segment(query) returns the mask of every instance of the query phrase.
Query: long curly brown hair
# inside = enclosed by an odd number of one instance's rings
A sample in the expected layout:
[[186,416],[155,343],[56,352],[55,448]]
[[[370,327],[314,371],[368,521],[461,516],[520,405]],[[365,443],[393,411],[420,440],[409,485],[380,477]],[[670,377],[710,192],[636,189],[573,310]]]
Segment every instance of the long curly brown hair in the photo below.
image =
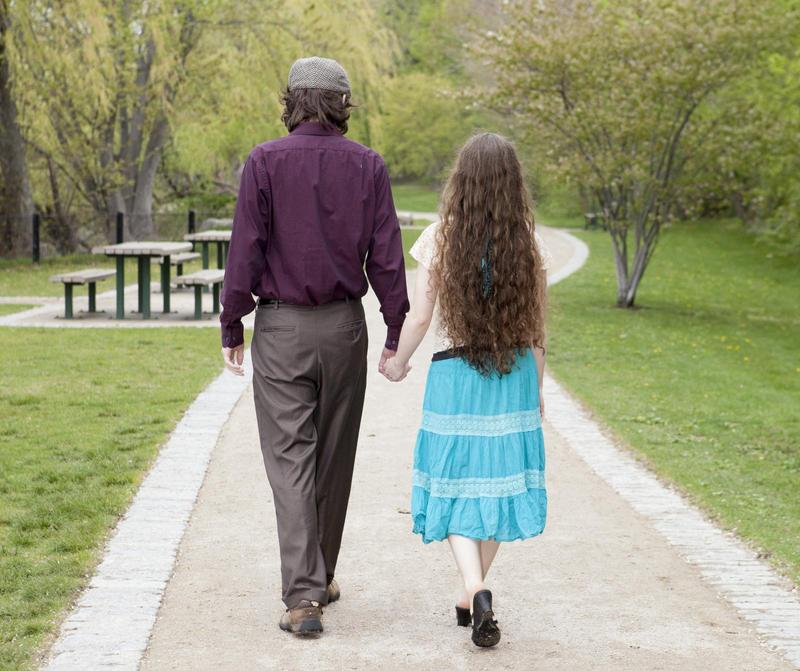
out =
[[479,133],[470,138],[459,152],[443,193],[433,272],[439,291],[441,325],[447,335],[458,347],[461,355],[483,375],[509,373],[516,360],[518,349],[545,346],[546,278],[542,258],[535,243],[532,205],[524,180],[523,171],[512,143],[502,136],[492,133]]

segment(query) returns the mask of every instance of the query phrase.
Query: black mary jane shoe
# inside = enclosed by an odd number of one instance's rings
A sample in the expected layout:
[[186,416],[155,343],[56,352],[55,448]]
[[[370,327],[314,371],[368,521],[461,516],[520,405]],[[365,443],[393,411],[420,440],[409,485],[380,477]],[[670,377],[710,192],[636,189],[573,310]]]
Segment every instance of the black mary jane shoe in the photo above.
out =
[[481,647],[491,647],[495,645],[500,641],[501,633],[497,625],[492,608],[492,593],[488,590],[481,590],[474,595],[473,602],[472,640],[475,645]]
[[469,608],[464,608],[457,606],[455,606],[457,625],[461,627],[467,627],[471,626],[472,622],[472,618],[471,613]]

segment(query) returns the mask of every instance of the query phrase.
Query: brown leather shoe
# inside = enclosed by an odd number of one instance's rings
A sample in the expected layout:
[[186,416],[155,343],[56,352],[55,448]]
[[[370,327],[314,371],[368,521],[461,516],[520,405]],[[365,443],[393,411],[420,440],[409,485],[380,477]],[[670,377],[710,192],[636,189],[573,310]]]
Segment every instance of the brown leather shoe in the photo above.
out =
[[331,579],[331,581],[327,587],[328,604],[332,603],[338,600],[341,595],[341,591],[335,579]]
[[323,631],[322,620],[322,609],[319,603],[315,601],[301,600],[295,608],[287,609],[282,616],[279,623],[280,629],[300,635],[309,635],[318,634]]

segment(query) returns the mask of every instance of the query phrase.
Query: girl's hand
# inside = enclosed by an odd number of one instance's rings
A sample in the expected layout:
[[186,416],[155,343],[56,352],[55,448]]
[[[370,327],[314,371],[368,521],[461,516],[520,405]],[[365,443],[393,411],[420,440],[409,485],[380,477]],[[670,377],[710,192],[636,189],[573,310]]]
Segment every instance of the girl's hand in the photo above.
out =
[[396,356],[387,360],[384,366],[384,374],[387,379],[394,382],[399,382],[403,380],[411,369],[411,366],[406,362],[401,362]]

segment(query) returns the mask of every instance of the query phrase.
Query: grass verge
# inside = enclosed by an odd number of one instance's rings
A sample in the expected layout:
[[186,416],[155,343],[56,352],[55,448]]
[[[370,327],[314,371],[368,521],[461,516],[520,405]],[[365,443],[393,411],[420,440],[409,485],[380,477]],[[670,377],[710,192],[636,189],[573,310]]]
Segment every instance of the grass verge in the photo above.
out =
[[0,669],[16,670],[34,668],[36,652],[95,565],[106,534],[125,509],[162,442],[193,399],[220,370],[217,329],[22,329],[0,328],[0,364],[4,383],[0,391]]
[[592,252],[585,268],[552,289],[549,361],[559,379],[658,472],[668,477],[722,524],[763,549],[764,555],[796,581],[800,578],[800,393],[800,266],[795,258],[775,256],[733,221],[706,221],[677,225],[665,232],[638,293],[638,310],[614,308],[615,276],[608,235],[602,232],[578,233],[589,245]]
[[35,306],[31,304],[0,304],[0,317],[12,314],[33,308]]
[[398,210],[402,210],[424,212],[436,212],[438,208],[439,194],[437,190],[430,187],[414,184],[392,184],[392,190],[395,206]]

